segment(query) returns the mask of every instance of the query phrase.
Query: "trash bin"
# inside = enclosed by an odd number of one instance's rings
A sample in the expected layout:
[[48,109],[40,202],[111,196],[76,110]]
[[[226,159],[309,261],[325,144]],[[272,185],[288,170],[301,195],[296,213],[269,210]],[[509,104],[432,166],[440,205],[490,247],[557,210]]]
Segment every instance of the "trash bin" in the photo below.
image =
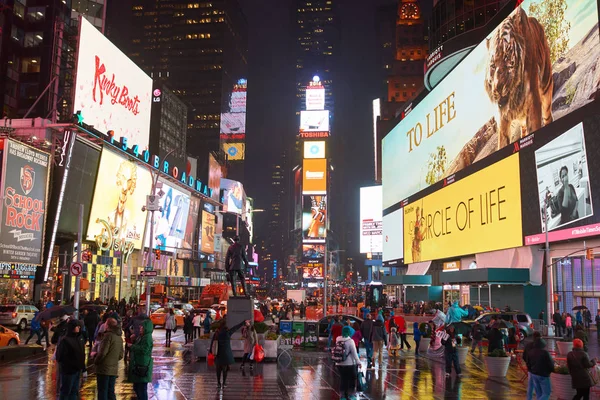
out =
[[304,348],[315,348],[318,346],[319,334],[318,329],[319,325],[318,321],[305,321],[304,336]]
[[554,328],[556,327],[553,325],[543,325],[542,328],[542,332],[543,336],[550,337],[554,337],[555,335]]
[[304,342],[305,326],[305,322],[303,321],[293,321],[292,326],[292,334],[294,343],[294,347],[298,347],[302,346]]

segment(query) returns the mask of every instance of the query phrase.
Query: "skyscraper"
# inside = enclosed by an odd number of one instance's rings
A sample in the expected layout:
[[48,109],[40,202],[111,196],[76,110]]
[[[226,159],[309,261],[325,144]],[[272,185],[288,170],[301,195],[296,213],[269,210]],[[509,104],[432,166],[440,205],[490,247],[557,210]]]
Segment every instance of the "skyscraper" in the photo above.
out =
[[289,161],[286,152],[282,152],[271,166],[270,171],[270,182],[271,200],[268,211],[268,220],[266,238],[266,251],[265,258],[269,260],[277,260],[279,265],[284,266],[286,241],[289,235],[290,226],[286,200],[288,195],[288,165]]
[[240,80],[247,78],[247,24],[237,0],[214,0],[210,2],[171,0],[164,1],[126,0],[109,9],[108,35],[126,54],[154,79],[166,83],[188,106],[187,153],[198,159],[199,176],[205,176],[208,169],[208,151],[221,152],[220,126],[221,114],[229,109],[233,91]]

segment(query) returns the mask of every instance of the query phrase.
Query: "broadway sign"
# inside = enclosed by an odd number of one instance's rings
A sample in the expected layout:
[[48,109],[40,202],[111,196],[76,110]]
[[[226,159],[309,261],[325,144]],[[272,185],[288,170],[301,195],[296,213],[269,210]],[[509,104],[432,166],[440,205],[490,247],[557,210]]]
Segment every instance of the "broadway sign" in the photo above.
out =
[[15,263],[24,263],[38,265],[42,264],[42,256],[48,188],[50,155],[18,142],[4,138],[0,143],[2,155],[1,191],[3,200],[0,206],[1,213],[0,224],[0,262]]

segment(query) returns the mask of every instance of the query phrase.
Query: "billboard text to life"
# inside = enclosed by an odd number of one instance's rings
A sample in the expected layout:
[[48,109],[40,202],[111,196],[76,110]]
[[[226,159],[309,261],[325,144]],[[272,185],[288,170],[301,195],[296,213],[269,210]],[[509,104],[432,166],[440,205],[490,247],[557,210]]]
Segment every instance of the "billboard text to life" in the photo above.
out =
[[515,154],[413,203],[408,204],[404,209],[404,260],[406,264],[467,254],[471,254],[522,246],[522,236],[519,154]]

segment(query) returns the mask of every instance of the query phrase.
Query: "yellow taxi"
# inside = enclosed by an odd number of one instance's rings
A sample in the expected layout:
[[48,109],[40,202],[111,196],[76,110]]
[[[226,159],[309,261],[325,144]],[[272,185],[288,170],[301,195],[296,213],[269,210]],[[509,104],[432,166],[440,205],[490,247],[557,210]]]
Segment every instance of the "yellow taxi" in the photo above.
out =
[[[158,326],[162,326],[164,327],[166,319],[166,315],[167,309],[163,308],[160,308],[154,312],[150,315],[150,319],[155,327]],[[183,327],[184,323],[184,313],[178,309],[174,309],[176,323],[178,327]]]
[[20,343],[20,339],[18,333],[15,332],[5,327],[0,325],[0,347],[8,346],[12,346],[19,345]]

